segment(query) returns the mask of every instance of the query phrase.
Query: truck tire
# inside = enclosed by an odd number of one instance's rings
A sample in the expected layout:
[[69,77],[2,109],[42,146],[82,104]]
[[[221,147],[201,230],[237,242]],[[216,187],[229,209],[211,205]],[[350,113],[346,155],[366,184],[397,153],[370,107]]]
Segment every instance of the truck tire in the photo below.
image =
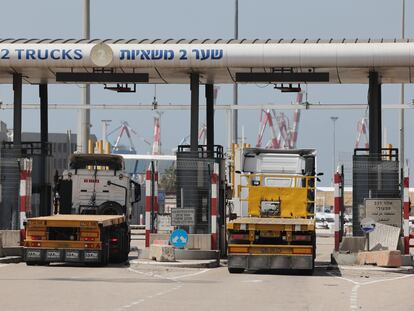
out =
[[232,274],[238,274],[243,273],[245,269],[243,268],[228,268],[229,273]]
[[103,203],[98,207],[97,212],[98,215],[123,215],[123,210],[122,206],[118,203],[113,201],[108,201]]

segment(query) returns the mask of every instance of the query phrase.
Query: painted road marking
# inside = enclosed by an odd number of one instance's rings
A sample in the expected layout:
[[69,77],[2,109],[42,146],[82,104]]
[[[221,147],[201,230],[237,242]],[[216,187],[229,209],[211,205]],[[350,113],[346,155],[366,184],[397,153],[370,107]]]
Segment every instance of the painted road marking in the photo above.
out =
[[355,310],[359,309],[358,304],[358,291],[361,286],[366,286],[380,283],[399,280],[407,278],[412,277],[414,276],[413,274],[406,275],[393,278],[382,279],[365,282],[361,282],[355,281],[346,277],[338,276],[330,272],[328,272],[328,274],[334,277],[351,283],[355,286],[352,287],[350,298],[350,310]]
[[144,298],[141,298],[126,305],[120,307],[116,310],[121,311],[126,310],[132,307],[142,303],[147,300],[157,297],[157,298],[177,290],[183,287],[184,283],[179,280],[180,279],[187,278],[199,275],[207,272],[212,269],[203,269],[194,273],[185,274],[174,277],[168,277],[153,273],[154,272],[144,272],[136,270],[130,267],[127,270],[134,273],[150,277],[166,280],[172,281],[177,285],[166,290],[155,293]]

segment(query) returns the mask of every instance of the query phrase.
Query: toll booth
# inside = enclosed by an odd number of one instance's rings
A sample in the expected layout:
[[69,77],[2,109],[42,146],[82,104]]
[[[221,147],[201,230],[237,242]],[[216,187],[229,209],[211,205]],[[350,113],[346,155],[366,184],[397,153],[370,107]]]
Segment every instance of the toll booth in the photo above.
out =
[[177,151],[177,173],[176,177],[177,199],[177,209],[181,208],[194,210],[194,225],[185,227],[191,234],[212,234],[212,249],[223,249],[218,245],[223,245],[224,241],[224,233],[225,191],[225,163],[223,147],[218,145],[214,145],[213,151],[209,152],[206,145],[199,145],[197,152],[192,152],[190,145],[180,145]]
[[365,216],[365,199],[371,198],[375,199],[388,198],[386,199],[397,198],[401,198],[401,183],[399,177],[398,148],[382,148],[381,154],[369,154],[369,149],[360,148],[354,149],[353,160],[353,225],[353,236],[363,236],[364,234],[361,229],[360,222]]

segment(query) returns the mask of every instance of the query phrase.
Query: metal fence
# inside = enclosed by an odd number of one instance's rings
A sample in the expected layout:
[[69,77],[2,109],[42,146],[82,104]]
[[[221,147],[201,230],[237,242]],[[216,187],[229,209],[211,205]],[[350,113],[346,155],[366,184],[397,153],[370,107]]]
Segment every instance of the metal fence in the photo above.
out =
[[[179,146],[177,154],[177,161],[176,165],[177,173],[177,208],[187,208],[195,210],[195,225],[189,228],[191,233],[211,233],[211,227],[211,178],[214,171],[214,163],[221,164],[224,158],[223,150],[221,146],[215,146],[213,157],[207,153],[205,146],[199,146],[199,150],[195,153],[189,151],[189,146]],[[219,210],[223,210],[223,206],[219,206]]]
[[14,149],[4,149],[0,143],[0,229],[10,229],[15,230],[19,228],[19,205],[18,205],[20,177],[19,170],[19,161],[18,161],[20,153]]

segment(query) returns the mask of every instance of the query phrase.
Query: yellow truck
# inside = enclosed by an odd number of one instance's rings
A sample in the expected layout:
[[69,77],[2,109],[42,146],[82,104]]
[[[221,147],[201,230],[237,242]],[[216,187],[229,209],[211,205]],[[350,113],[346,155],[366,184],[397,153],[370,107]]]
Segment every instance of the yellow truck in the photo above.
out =
[[130,231],[129,222],[131,215],[133,203],[139,201],[141,193],[140,185],[131,180],[125,171],[123,158],[117,155],[95,154],[75,154],[70,157],[69,169],[64,171],[62,176],[55,176],[54,215],[28,219],[25,225],[26,231],[26,237],[24,243],[24,259],[28,265],[44,265],[53,262],[73,262],[98,265],[105,265],[111,262],[127,262],[130,249]]
[[230,273],[240,273],[246,270],[256,270],[289,269],[312,273],[314,268],[316,245],[315,223],[314,214],[315,179],[317,179],[315,171],[315,150],[310,149],[292,150],[274,150],[255,148],[238,149],[234,158],[235,184],[236,196],[231,200],[235,203],[237,218],[231,220],[227,223],[228,259],[228,269]]
[[105,215],[54,215],[27,219],[26,227],[26,238],[24,242],[24,257],[27,265],[46,265],[52,262],[66,262],[92,264],[105,265],[110,262],[122,262],[127,260],[129,251],[129,239],[128,228],[125,216]]

